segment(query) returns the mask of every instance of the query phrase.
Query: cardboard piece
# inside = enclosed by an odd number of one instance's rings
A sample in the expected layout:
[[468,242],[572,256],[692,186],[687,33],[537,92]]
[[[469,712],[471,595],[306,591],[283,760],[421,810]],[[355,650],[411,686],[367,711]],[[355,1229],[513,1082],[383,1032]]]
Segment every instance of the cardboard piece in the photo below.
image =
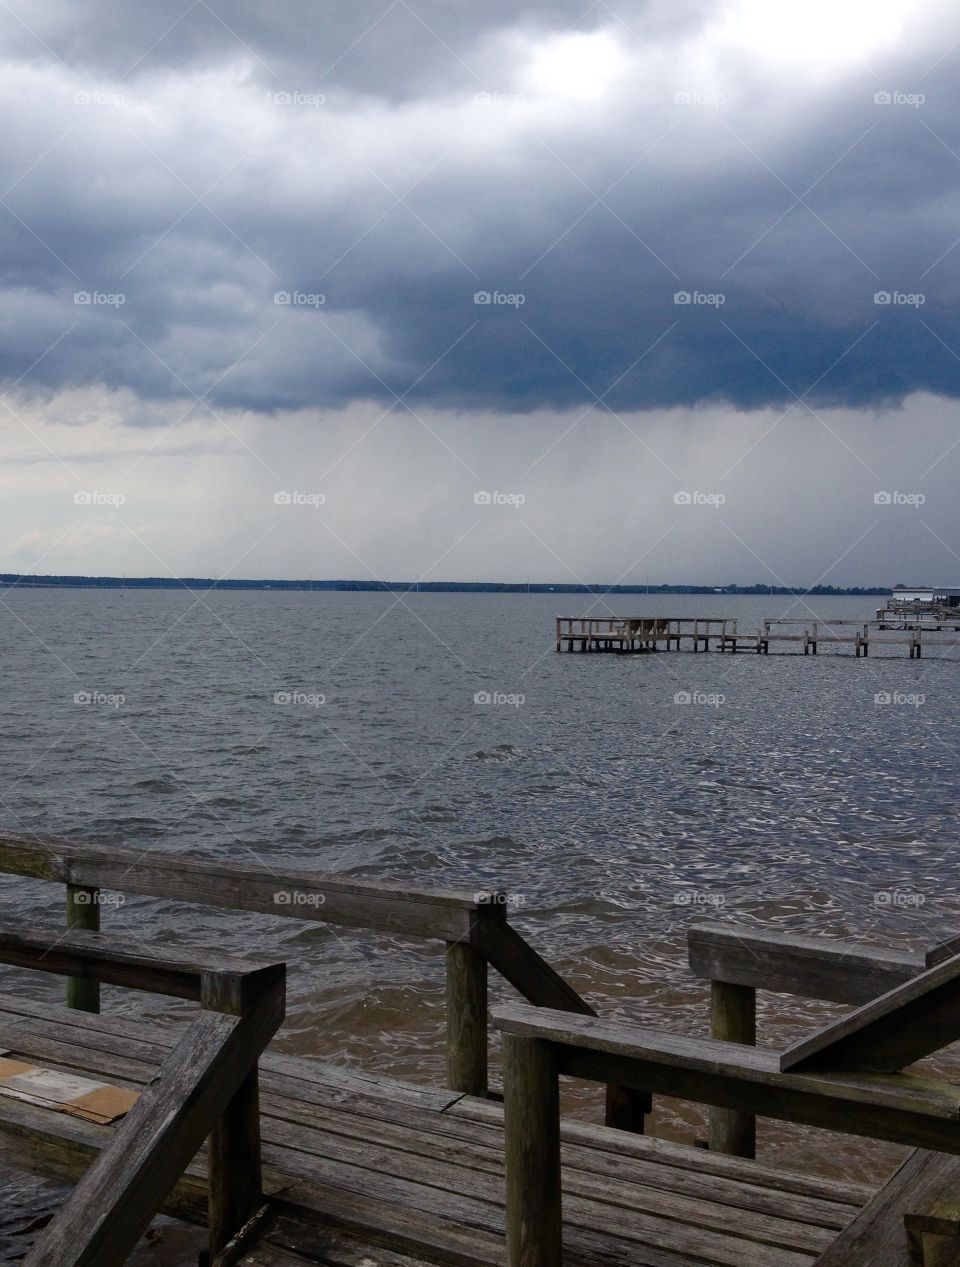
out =
[[0,1058],[0,1095],[20,1100],[101,1124],[107,1124],[124,1116],[133,1106],[139,1097],[139,1092],[117,1087],[77,1075],[30,1065],[16,1060]]

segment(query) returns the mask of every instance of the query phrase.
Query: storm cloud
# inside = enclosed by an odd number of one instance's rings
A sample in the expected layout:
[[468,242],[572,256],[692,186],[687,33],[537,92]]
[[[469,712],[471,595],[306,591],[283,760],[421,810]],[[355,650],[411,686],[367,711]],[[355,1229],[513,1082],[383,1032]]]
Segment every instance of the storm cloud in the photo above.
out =
[[116,3],[13,5],[4,10],[0,376],[39,394],[95,385],[131,391],[144,405],[128,421],[150,423],[152,400],[269,413],[363,402],[514,414],[591,405],[617,411],[725,403],[738,409],[884,406],[921,391],[955,398],[960,392],[960,118],[954,46],[960,38],[960,12],[940,3],[735,3],[523,6],[390,3],[348,6],[177,3],[132,6]]

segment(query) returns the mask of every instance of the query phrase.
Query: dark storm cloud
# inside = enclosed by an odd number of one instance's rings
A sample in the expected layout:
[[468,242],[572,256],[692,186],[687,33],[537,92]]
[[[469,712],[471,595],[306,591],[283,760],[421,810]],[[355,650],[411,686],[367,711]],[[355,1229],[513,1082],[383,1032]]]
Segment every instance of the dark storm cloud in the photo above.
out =
[[[4,292],[0,375],[41,389],[102,381],[155,398],[197,395],[214,405],[270,410],[369,398],[511,410],[603,402],[619,409],[725,399],[746,407],[795,401],[858,405],[898,398],[917,389],[960,395],[960,196],[960,119],[953,54],[933,62],[959,33],[932,5],[902,50],[819,78],[789,60],[776,70],[731,54],[710,72],[695,58],[699,25],[723,6],[570,7],[366,6],[318,16],[316,6],[117,5],[47,6],[8,27],[0,246]],[[599,41],[555,56],[571,30]],[[874,101],[882,93],[924,96],[923,103]],[[536,59],[553,55],[546,81]],[[505,300],[476,304],[476,292]]]

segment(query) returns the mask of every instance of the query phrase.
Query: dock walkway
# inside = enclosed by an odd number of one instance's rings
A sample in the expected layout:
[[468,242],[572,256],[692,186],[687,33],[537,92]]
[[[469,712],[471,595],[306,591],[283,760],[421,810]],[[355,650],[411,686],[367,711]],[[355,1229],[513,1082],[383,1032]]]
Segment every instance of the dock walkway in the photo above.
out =
[[[422,1261],[471,1267],[500,1265],[505,1255],[503,1108],[493,1101],[268,1052],[260,1061],[264,1193],[275,1224],[268,1227],[261,1246],[300,1255],[292,1260],[346,1267],[387,1249]],[[807,1267],[850,1224],[871,1194],[865,1187],[819,1179],[599,1126],[569,1121],[563,1128],[568,1264],[724,1265],[728,1267]],[[10,1057],[139,1089],[153,1078],[160,1060],[172,1050],[183,1026],[108,1018],[9,996],[0,997],[0,1042]],[[46,1177],[74,1184],[115,1129],[0,1096],[0,1139],[5,1162]],[[166,1212],[202,1225],[206,1218],[206,1153],[196,1158],[165,1204]],[[262,1248],[252,1262],[281,1262]]]

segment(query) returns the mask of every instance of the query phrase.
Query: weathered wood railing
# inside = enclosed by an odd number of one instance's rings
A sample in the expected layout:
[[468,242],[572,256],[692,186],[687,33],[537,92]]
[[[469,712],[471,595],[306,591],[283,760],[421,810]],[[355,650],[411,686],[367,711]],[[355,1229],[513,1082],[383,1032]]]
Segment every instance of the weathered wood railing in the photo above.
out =
[[[414,889],[401,884],[336,879],[321,875],[211,863],[151,849],[143,853],[6,834],[0,836],[0,871],[66,885],[68,926],[98,929],[102,891],[128,893],[301,919],[443,942],[446,949],[447,1078],[451,1090],[480,1096],[488,1094],[489,1023],[487,1002],[488,966],[499,972],[527,1001],[539,1006],[593,1016],[596,1011],[561,977],[507,921],[508,894],[496,890],[473,893]],[[605,1110],[607,1124],[640,1132],[650,1105],[650,1096],[609,1086]],[[68,1001],[89,1011],[99,1009],[96,981],[82,980],[70,983]]]
[[219,958],[202,963],[160,956],[93,933],[25,930],[0,926],[0,963],[70,976],[85,984],[102,982],[200,1002],[200,1012],[27,1256],[24,1267],[110,1267],[123,1263],[204,1141],[208,1136],[208,1207],[211,1262],[225,1261],[224,1252],[262,1207],[262,1192],[257,1066],[260,1057],[284,1016],[285,970],[282,964]]
[[[755,1010],[757,989],[840,1003],[862,1004],[896,987],[960,950],[960,938],[939,944],[924,954],[865,947],[862,943],[791,935],[771,935],[735,925],[706,924],[692,926],[688,932],[689,964],[694,974],[711,982],[712,1037],[721,1040],[754,1046],[756,1042]],[[755,1153],[755,1114],[736,1109],[719,1107],[711,1109],[709,1142],[712,1149],[751,1158]]]

